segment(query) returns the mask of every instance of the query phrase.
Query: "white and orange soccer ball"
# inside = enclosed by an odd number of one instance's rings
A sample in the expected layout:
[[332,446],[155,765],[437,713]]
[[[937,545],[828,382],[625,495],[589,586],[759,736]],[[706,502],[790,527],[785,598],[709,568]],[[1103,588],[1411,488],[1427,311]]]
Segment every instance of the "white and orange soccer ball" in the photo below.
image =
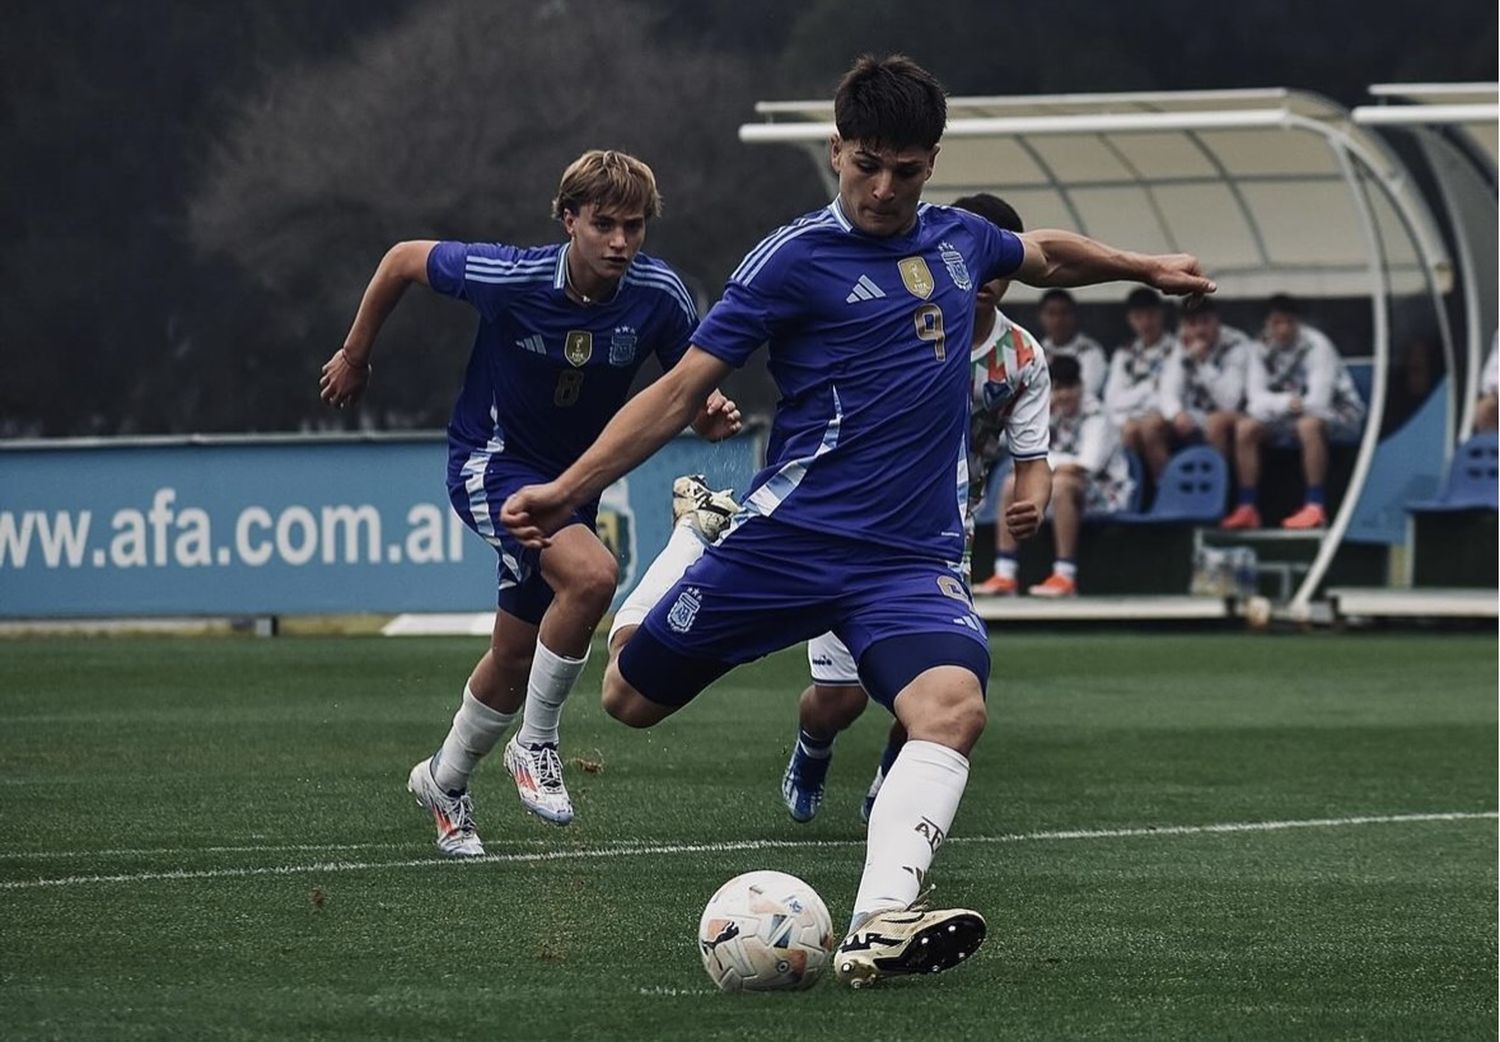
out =
[[722,991],[758,991],[805,988],[814,984],[830,962],[834,939],[830,915],[822,899],[809,884],[789,874],[770,870],[744,873],[726,882],[711,898],[699,920],[699,948],[706,971]]

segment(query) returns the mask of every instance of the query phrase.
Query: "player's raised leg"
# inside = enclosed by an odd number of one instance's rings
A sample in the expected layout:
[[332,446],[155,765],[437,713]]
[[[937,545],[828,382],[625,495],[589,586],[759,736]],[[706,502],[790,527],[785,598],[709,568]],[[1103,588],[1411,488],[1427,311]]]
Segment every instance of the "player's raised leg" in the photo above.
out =
[[526,689],[525,709],[521,726],[504,750],[504,761],[514,780],[523,806],[536,815],[559,826],[570,823],[575,814],[563,778],[559,744],[559,720],[564,703],[585,666],[592,635],[615,593],[618,563],[587,525],[575,524],[560,530],[538,560],[542,575],[554,596],[541,620]]

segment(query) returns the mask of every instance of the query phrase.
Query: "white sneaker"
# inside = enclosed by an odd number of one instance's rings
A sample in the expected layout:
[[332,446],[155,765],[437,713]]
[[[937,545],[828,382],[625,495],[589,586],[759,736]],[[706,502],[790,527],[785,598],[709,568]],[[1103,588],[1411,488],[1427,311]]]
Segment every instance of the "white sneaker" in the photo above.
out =
[[516,736],[512,736],[504,748],[503,763],[514,779],[520,800],[527,809],[543,819],[558,825],[567,825],[574,818],[573,808],[562,778],[562,764],[555,744],[521,745]]
[[673,525],[687,515],[690,524],[707,544],[715,543],[728,527],[731,519],[741,510],[730,489],[715,491],[709,488],[703,475],[683,475],[673,481]]
[[467,791],[453,797],[441,789],[432,778],[430,757],[415,765],[410,772],[407,787],[418,803],[433,816],[437,829],[436,845],[442,854],[452,857],[469,857],[482,856],[485,852],[474,826],[472,800]]
[[864,987],[891,976],[935,973],[954,967],[969,958],[980,946],[985,938],[986,922],[978,912],[962,909],[925,910],[911,909],[877,913],[861,924],[843,941],[835,955],[835,973],[838,980],[854,988]]

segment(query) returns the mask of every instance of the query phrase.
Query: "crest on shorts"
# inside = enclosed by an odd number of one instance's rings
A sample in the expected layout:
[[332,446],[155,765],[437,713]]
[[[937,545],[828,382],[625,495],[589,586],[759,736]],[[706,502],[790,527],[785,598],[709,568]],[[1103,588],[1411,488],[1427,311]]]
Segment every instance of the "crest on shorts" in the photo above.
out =
[[897,264],[904,285],[909,292],[921,299],[929,299],[935,288],[935,282],[930,270],[923,258],[918,255],[902,259]]
[[570,330],[566,335],[564,353],[566,360],[575,367],[581,367],[587,363],[592,356],[593,344],[593,334],[589,331]]
[[667,615],[667,623],[675,632],[685,633],[690,630],[702,605],[700,589],[693,587],[688,587],[681,592]]
[[943,242],[939,245],[940,256],[944,263],[951,278],[958,289],[966,292],[972,289],[973,283],[963,257],[951,243]]
[[618,367],[625,367],[630,365],[634,362],[636,354],[637,336],[636,330],[632,326],[624,325],[615,328],[610,341],[609,364]]

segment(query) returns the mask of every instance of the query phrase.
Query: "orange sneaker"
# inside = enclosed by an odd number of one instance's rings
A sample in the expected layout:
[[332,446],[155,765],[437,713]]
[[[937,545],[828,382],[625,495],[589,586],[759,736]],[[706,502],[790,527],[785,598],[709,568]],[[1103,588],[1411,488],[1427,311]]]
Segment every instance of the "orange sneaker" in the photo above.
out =
[[1309,502],[1282,522],[1282,527],[1286,529],[1299,530],[1305,530],[1326,527],[1327,523],[1327,516],[1323,506]]
[[1221,521],[1220,528],[1233,530],[1244,529],[1257,529],[1261,527],[1261,519],[1257,508],[1250,504],[1242,504],[1238,506]]
[[1048,598],[1060,598],[1077,596],[1076,582],[1054,571],[1043,583],[1031,586],[1028,592],[1033,596]]
[[1018,592],[1018,584],[1014,578],[1006,578],[997,574],[992,576],[974,588],[973,593],[977,596],[1015,596]]

